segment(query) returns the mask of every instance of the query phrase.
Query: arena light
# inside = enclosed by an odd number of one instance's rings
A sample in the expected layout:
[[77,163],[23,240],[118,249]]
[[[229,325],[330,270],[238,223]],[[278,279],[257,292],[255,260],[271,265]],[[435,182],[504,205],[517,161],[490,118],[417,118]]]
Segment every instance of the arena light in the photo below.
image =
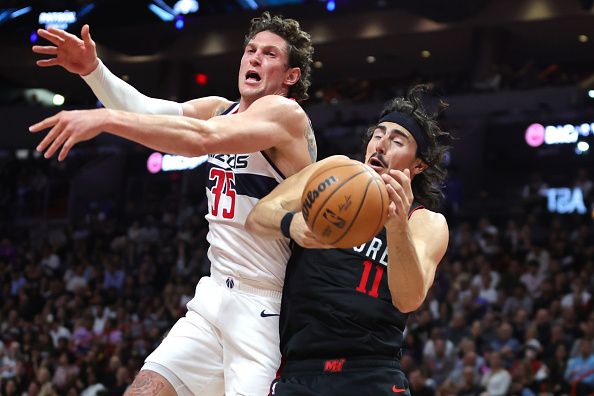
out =
[[327,11],[331,12],[335,11],[336,7],[336,4],[334,0],[328,0],[326,6]]
[[60,106],[64,104],[65,100],[64,96],[63,96],[59,94],[55,94],[52,101],[54,106]]
[[171,7],[162,0],[153,0],[153,2],[148,5],[149,10],[151,11],[164,22],[169,22],[174,21],[175,28],[179,30],[183,29],[185,25],[184,15],[198,11],[199,7],[198,1],[194,0],[181,0],[176,3],[173,8]]
[[195,0],[180,0],[174,5],[173,9],[177,15],[186,15],[188,14],[197,12],[199,9],[199,2]]
[[594,99],[594,89],[592,89],[588,91],[588,96],[593,99]]
[[18,18],[18,17],[26,14],[32,10],[32,7],[28,6],[29,7],[25,7],[12,12],[10,15],[10,18],[13,19]]
[[573,188],[561,187],[559,188],[550,188],[546,190],[547,198],[547,207],[549,212],[563,214],[575,213],[584,214],[587,212],[583,197],[583,193],[580,187]]
[[36,105],[49,106],[54,106],[54,97],[56,93],[46,89],[42,88],[29,88],[23,90],[23,94],[25,99],[28,103]]
[[175,19],[175,25],[176,29],[180,30],[183,29],[185,24],[184,19],[182,16],[177,16]]
[[154,151],[147,160],[147,169],[150,173],[155,174],[161,172],[188,170],[194,169],[207,161],[208,157],[209,156],[205,155],[198,157],[185,157],[177,155],[163,154]]
[[148,7],[150,11],[151,11],[164,22],[170,22],[174,20],[175,16],[175,15],[166,11],[154,4],[149,4]]
[[32,7],[28,6],[27,7],[19,8],[7,8],[1,9],[0,7],[0,25],[9,20],[17,18],[31,11]]
[[176,11],[172,8],[166,3],[162,0],[153,0],[153,3],[170,14],[175,15],[177,15]]
[[594,135],[594,122],[592,123],[583,123],[579,125],[566,124],[564,125],[549,125],[545,126],[539,123],[533,123],[525,130],[525,139],[528,145],[532,147],[537,147],[543,144],[549,145],[558,144],[566,144],[577,143],[580,137],[584,138],[589,136]]
[[79,19],[83,17],[89,13],[95,8],[95,4],[94,3],[90,3],[85,5],[77,12],[77,16]]
[[26,160],[29,158],[29,154],[30,154],[28,149],[17,149],[15,152],[15,157],[19,160]]
[[0,24],[1,24],[10,18],[11,11],[9,10],[11,9],[0,9]]
[[204,73],[196,73],[194,77],[196,84],[203,86],[206,86],[208,83],[208,75]]
[[44,25],[46,29],[52,27],[59,29],[66,30],[68,27],[70,25],[77,22],[76,12],[67,10],[59,12],[41,12],[38,17],[38,22],[40,25]]
[[242,8],[247,9],[255,10],[258,9],[258,4],[256,1],[252,0],[238,0],[238,2]]
[[589,149],[589,145],[588,143],[584,141],[579,141],[576,147],[576,151],[578,154],[582,154],[587,153]]

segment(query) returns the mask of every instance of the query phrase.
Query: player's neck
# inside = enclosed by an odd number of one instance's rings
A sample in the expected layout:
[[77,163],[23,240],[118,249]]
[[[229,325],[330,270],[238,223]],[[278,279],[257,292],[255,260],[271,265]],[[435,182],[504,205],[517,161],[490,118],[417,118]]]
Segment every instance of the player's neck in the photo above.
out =
[[261,98],[265,96],[274,95],[282,96],[284,97],[288,97],[288,92],[285,90],[281,89],[280,91],[274,92],[267,93],[267,94],[250,97],[246,96],[242,96],[241,95],[238,109],[238,113],[246,110],[252,103]]
[[240,99],[239,106],[237,112],[238,113],[245,111],[257,98],[252,99],[248,99],[244,97],[241,97]]

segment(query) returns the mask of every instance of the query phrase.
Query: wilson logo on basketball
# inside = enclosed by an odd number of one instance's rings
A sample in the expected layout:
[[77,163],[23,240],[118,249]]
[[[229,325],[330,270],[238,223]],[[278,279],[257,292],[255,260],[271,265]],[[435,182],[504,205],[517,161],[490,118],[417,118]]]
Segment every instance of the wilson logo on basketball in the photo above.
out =
[[307,196],[303,203],[302,214],[306,222],[308,219],[309,213],[312,206],[315,201],[320,195],[320,193],[333,184],[339,180],[334,176],[330,176],[322,182],[314,189],[307,192]]

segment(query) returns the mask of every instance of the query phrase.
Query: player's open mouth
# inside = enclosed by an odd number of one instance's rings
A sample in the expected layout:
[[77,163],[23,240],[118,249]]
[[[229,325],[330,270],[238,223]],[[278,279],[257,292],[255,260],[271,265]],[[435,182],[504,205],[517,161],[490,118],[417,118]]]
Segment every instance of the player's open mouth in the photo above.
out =
[[260,75],[257,72],[253,71],[248,71],[246,74],[246,81],[257,82],[259,82],[261,79]]
[[368,163],[368,165],[372,167],[375,171],[379,172],[385,170],[386,167],[387,169],[387,165],[382,161],[374,154],[373,156],[369,158]]

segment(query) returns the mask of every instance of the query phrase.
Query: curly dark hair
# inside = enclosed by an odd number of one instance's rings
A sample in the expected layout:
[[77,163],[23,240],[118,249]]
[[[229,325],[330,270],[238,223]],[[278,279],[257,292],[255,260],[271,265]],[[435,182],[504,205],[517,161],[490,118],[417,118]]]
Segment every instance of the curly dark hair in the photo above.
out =
[[263,31],[269,31],[283,38],[288,43],[288,51],[289,67],[298,67],[301,71],[301,75],[299,81],[289,88],[288,96],[294,98],[300,102],[305,100],[309,97],[307,90],[311,84],[310,77],[314,51],[309,34],[301,30],[299,23],[295,19],[284,18],[281,16],[271,16],[267,10],[259,17],[252,19],[249,31],[245,38],[244,47],[256,35]]
[[[439,209],[443,194],[442,190],[447,172],[443,166],[443,159],[450,147],[451,137],[450,132],[443,130],[436,120],[441,112],[447,108],[448,104],[440,99],[435,113],[427,113],[423,97],[432,90],[432,85],[420,84],[411,88],[405,97],[397,97],[393,99],[385,106],[380,115],[379,119],[392,112],[396,111],[409,114],[416,120],[426,137],[427,147],[422,153],[417,150],[416,157],[422,159],[428,166],[423,172],[415,176],[412,181],[412,188],[415,200],[430,210],[435,210]],[[370,142],[375,126],[368,129],[364,137],[364,148]]]

